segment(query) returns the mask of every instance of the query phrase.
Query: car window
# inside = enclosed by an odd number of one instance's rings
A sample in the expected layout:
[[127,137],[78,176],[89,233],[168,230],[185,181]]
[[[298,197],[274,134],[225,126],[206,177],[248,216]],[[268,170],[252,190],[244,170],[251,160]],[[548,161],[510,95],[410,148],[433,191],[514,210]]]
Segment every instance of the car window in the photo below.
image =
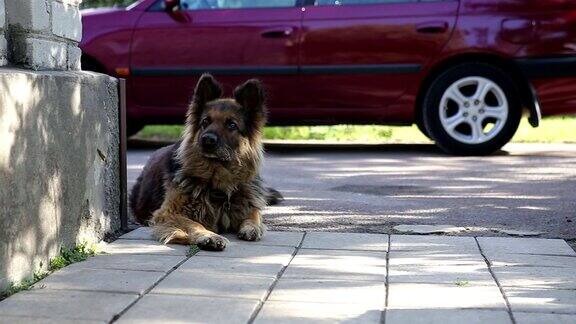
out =
[[184,10],[194,10],[217,9],[230,9],[253,8],[264,8],[287,7],[294,7],[297,0],[180,0],[180,8]]
[[414,2],[418,2],[418,0],[316,0],[315,5],[319,6],[326,5],[351,5],[370,4],[393,3]]

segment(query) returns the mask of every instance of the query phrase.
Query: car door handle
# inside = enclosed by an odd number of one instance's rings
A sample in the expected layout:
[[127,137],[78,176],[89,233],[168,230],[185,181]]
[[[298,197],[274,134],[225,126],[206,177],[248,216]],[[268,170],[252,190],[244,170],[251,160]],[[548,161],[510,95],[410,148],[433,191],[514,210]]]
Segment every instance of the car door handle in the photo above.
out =
[[288,37],[292,35],[294,31],[294,27],[282,27],[278,28],[274,28],[262,31],[261,36],[265,38],[283,38]]
[[443,33],[447,31],[448,27],[448,23],[447,22],[443,22],[439,21],[441,22],[429,22],[418,24],[416,27],[417,32],[422,33]]

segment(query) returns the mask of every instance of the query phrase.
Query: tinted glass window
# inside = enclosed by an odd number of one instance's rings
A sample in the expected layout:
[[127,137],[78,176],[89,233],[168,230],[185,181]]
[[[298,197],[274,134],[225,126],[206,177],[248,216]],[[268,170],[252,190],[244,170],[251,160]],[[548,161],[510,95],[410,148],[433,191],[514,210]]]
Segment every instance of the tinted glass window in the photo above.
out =
[[316,0],[316,5],[350,5],[369,4],[392,3],[412,2],[416,2],[419,0]]
[[294,7],[297,0],[181,0],[181,9],[188,10],[218,9],[230,9],[253,8],[263,8],[286,7]]

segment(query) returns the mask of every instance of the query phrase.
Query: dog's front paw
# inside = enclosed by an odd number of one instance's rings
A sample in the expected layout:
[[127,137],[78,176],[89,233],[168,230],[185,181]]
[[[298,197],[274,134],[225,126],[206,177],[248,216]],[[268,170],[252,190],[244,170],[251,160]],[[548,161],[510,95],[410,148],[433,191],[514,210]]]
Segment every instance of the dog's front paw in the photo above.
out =
[[198,238],[195,243],[199,248],[203,250],[214,251],[223,251],[226,246],[230,242],[225,237],[212,233],[210,234],[206,234],[199,237]]
[[244,224],[240,229],[238,233],[238,238],[248,241],[259,241],[262,237],[263,233],[263,229],[261,227],[253,225],[254,224]]

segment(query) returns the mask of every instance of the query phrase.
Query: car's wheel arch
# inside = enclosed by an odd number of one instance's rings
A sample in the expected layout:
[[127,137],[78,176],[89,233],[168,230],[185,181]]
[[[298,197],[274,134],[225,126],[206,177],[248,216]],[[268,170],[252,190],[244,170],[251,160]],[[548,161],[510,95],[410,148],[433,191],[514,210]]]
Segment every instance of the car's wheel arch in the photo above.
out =
[[98,60],[89,54],[83,53],[81,57],[81,62],[82,70],[97,72],[101,73],[108,74],[107,70],[104,64],[103,64]]
[[493,65],[507,72],[516,81],[515,85],[522,104],[523,109],[527,110],[530,114],[530,122],[532,126],[537,127],[539,120],[539,105],[537,95],[528,79],[513,60],[493,54],[483,53],[475,53],[473,54],[464,54],[447,57],[437,62],[430,68],[421,83],[417,94],[415,114],[416,123],[423,123],[422,105],[425,96],[431,84],[441,73],[454,66],[467,63],[483,63]]

